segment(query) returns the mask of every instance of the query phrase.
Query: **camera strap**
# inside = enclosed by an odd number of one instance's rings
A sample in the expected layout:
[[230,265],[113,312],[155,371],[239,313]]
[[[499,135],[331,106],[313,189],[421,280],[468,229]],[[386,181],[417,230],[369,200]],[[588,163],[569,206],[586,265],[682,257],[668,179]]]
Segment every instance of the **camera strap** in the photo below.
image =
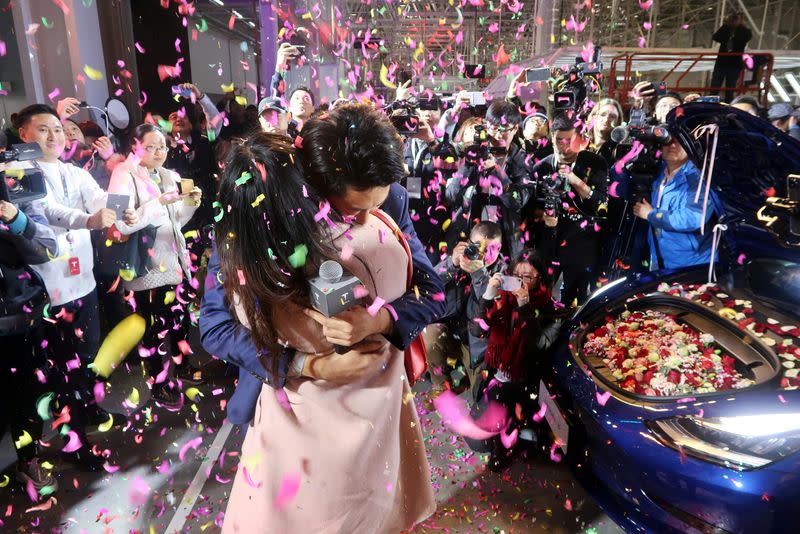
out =
[[664,263],[663,258],[657,238],[655,232],[655,230],[651,224],[650,226],[650,230],[657,262],[657,266],[658,270],[664,269]]

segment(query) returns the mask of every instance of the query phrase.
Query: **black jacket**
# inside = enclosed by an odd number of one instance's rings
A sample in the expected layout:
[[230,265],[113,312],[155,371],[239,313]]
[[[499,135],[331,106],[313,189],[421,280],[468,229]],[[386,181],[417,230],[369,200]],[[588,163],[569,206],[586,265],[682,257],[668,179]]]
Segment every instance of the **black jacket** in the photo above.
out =
[[[735,27],[724,24],[712,36],[713,40],[720,43],[719,53],[743,53],[746,45],[752,37],[752,32],[743,25]],[[716,61],[715,65],[719,67],[730,68],[739,68],[743,65],[741,57],[733,56],[719,56]]]

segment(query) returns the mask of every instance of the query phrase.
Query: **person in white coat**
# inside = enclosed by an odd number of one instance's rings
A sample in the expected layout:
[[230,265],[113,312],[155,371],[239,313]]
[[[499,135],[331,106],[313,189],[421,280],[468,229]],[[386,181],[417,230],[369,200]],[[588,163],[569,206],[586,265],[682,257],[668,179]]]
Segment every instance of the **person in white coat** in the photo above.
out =
[[[94,402],[95,375],[89,368],[99,349],[99,314],[95,280],[93,274],[93,253],[90,230],[100,230],[111,227],[116,219],[116,211],[105,208],[107,196],[87,171],[59,160],[64,150],[66,141],[62,121],[50,106],[35,104],[20,110],[16,122],[21,140],[26,143],[38,143],[43,153],[41,158],[32,162],[16,163],[10,167],[31,167],[41,170],[45,180],[47,195],[42,201],[45,216],[53,230],[58,244],[59,255],[42,264],[32,266],[43,279],[50,298],[50,307],[46,316],[45,344],[55,369],[51,382],[58,396],[56,409],[69,409],[69,457],[78,465],[93,470],[102,469],[103,458],[93,455],[85,433],[85,426],[107,422],[111,416]],[[134,211],[126,211],[129,224],[137,221]],[[119,424],[125,419],[120,416],[114,416]]]
[[[118,220],[115,225],[121,234],[130,235],[150,225],[158,227],[150,256],[150,264],[146,272],[123,282],[125,289],[133,292],[138,313],[145,318],[146,328],[142,344],[145,367],[152,380],[152,395],[155,401],[166,408],[178,408],[181,404],[181,392],[178,384],[169,379],[169,359],[181,362],[179,369],[188,368],[187,355],[181,352],[179,342],[185,340],[190,322],[187,306],[181,304],[191,292],[191,264],[181,227],[191,218],[200,202],[202,191],[196,187],[182,196],[180,189],[180,177],[174,172],[163,167],[168,151],[166,136],[156,125],[143,124],[134,129],[130,156],[113,170],[108,193],[128,195],[130,208],[134,208],[138,216],[138,224],[130,225]],[[170,340],[169,351],[160,346],[168,334]]]

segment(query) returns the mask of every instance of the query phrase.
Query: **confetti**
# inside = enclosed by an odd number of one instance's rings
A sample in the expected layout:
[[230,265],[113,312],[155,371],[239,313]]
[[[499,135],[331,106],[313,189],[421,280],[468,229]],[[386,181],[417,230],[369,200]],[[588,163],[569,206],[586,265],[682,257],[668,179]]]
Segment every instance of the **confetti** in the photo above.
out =
[[274,508],[279,509],[284,507],[293,501],[299,491],[301,478],[299,474],[295,473],[290,473],[284,475],[277,495],[273,504]]

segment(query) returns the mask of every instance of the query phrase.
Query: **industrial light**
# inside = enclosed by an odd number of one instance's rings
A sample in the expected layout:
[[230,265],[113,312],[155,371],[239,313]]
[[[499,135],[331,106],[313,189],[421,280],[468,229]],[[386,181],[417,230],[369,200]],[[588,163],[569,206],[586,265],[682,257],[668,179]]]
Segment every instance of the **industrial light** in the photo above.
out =
[[224,1],[222,0],[209,0],[213,3],[219,6],[224,6]]
[[775,75],[771,75],[770,81],[773,87],[774,87],[778,94],[784,102],[789,102],[790,98],[788,94],[783,87],[779,82]]
[[232,13],[236,18],[241,19],[243,19],[243,15],[238,12],[239,11],[233,10],[232,9]]
[[790,73],[786,73],[785,78],[794,91],[796,95],[800,95],[800,84],[794,74]]

